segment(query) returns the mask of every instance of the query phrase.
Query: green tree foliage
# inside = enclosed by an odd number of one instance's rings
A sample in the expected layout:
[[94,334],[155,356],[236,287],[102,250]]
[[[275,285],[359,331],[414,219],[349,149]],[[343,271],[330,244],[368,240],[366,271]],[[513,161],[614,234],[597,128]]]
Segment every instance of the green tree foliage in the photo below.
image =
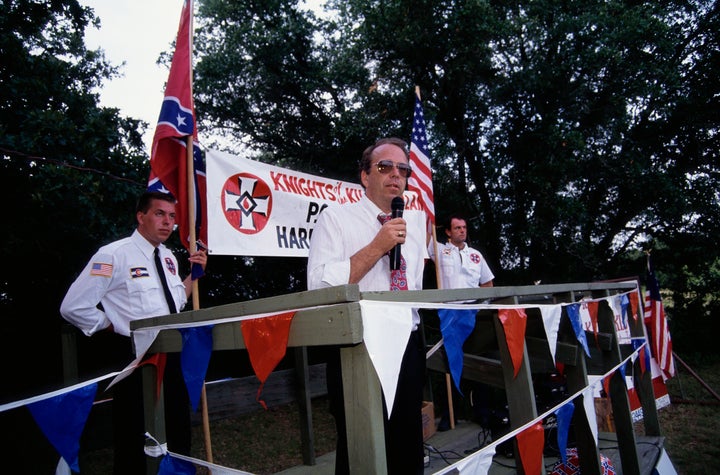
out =
[[200,26],[195,44],[198,59],[195,75],[195,90],[198,115],[204,129],[223,135],[243,147],[249,147],[269,155],[272,162],[304,168],[311,166],[316,173],[331,170],[342,179],[357,180],[357,157],[385,124],[381,121],[369,122],[367,110],[359,109],[369,94],[358,90],[368,88],[368,71],[359,64],[335,64],[330,45],[317,45],[315,37],[324,25],[309,12],[298,9],[294,2],[280,1],[256,2],[210,0],[200,3],[197,22]]
[[420,86],[432,147],[436,208],[440,217],[457,209],[470,210],[473,239],[490,259],[500,284],[581,281],[644,274],[643,248],[655,248],[656,266],[667,269],[665,287],[678,289],[677,302],[693,301],[707,313],[717,306],[718,225],[718,84],[714,79],[718,61],[718,4],[707,1],[629,2],[625,1],[539,2],[348,0],[328,2],[334,14],[320,17],[299,8],[295,2],[230,2],[207,0],[200,6],[198,43],[201,59],[195,71],[199,116],[208,127],[262,154],[261,159],[354,181],[354,165],[363,147],[382,134],[409,137],[414,85]]
[[[194,88],[202,141],[206,131],[223,139],[212,145],[255,154],[258,159],[315,174],[357,181],[357,162],[364,148],[380,136],[410,137],[414,86],[420,87],[431,143],[438,217],[460,209],[470,214],[471,240],[489,257],[499,285],[566,282],[643,275],[643,248],[652,248],[662,287],[673,291],[670,316],[689,323],[677,333],[711,327],[718,310],[720,279],[717,240],[720,225],[718,188],[718,4],[708,1],[604,2],[505,2],[441,0],[331,0],[332,15],[308,11],[297,1],[203,0],[198,3]],[[4,349],[12,356],[39,347],[58,355],[58,306],[67,288],[95,248],[132,230],[134,202],[149,173],[140,135],[146,124],[119,116],[118,110],[99,107],[96,90],[117,72],[98,51],[87,51],[83,39],[84,28],[99,21],[77,1],[16,1],[0,3],[0,178],[6,200],[0,304],[4,333],[18,336]],[[208,276],[201,281],[203,307],[305,289],[304,259],[239,257],[211,258]],[[60,363],[57,358],[27,372],[30,377]]]
[[[132,230],[135,199],[144,188],[149,171],[141,137],[142,126],[138,121],[120,117],[117,110],[99,107],[96,90],[117,71],[105,61],[101,51],[88,51],[84,44],[84,30],[97,21],[92,12],[75,1],[44,1],[16,0],[0,3],[0,167],[0,186],[4,191],[3,238],[0,255],[3,265],[0,274],[0,317],[7,344],[3,344],[3,360],[16,362],[3,370],[7,375],[2,391],[18,389],[28,380],[36,384],[45,377],[59,376],[59,357],[42,358],[43,354],[59,355],[59,304],[67,288],[97,247]],[[17,358],[36,353],[40,358]]]
[[499,284],[584,281],[644,274],[644,248],[654,248],[657,268],[666,269],[664,287],[676,289],[682,309],[698,304],[706,313],[716,308],[719,216],[718,139],[718,3],[708,1],[677,2],[577,1],[502,2],[442,0],[345,0],[328,2],[334,14],[322,17],[303,10],[293,1],[254,2],[205,0],[200,7],[198,44],[201,58],[195,72],[198,106],[203,124],[262,154],[262,159],[344,179],[354,179],[351,173],[363,147],[382,134],[409,137],[414,85],[420,86],[432,147],[436,208],[440,217],[457,209],[471,211],[471,237],[490,259]]

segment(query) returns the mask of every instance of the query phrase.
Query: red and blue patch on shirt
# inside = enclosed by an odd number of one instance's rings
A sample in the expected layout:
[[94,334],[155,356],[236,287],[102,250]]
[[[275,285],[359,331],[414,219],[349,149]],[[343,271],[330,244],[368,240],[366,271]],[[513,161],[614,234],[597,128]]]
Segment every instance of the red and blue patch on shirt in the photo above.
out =
[[149,276],[149,273],[146,267],[132,267],[130,270],[130,274],[132,278],[147,277]]

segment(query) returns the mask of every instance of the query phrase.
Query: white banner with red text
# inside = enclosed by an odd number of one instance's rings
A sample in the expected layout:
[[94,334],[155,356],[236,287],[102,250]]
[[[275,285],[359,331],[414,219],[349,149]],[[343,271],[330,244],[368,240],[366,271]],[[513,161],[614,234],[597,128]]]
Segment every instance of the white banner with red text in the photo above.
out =
[[[311,234],[320,212],[328,206],[334,206],[357,202],[365,194],[361,185],[290,170],[219,151],[208,149],[206,153],[207,180],[208,245],[210,254],[223,255],[296,257],[307,257]],[[405,191],[405,209],[421,209],[415,192]]]

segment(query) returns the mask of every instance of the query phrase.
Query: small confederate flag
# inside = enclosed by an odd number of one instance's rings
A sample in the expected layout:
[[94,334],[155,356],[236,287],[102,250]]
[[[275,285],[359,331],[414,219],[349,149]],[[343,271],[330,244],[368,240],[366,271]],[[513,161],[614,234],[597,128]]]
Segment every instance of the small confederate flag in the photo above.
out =
[[672,343],[667,320],[664,310],[657,280],[655,276],[651,258],[648,253],[647,266],[647,277],[644,312],[644,322],[650,333],[650,345],[652,354],[663,373],[663,381],[675,375],[674,362],[672,352]]
[[408,189],[417,193],[420,201],[431,223],[435,224],[435,217],[432,175],[423,109],[418,92],[416,92],[412,134],[410,149],[410,164],[414,172],[408,180]]

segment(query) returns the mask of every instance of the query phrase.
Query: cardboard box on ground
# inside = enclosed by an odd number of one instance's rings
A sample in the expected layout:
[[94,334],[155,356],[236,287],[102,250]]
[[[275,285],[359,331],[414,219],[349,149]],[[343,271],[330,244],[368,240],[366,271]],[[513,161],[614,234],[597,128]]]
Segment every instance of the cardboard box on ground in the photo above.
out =
[[422,410],[423,436],[423,441],[425,441],[434,435],[436,431],[435,419],[434,410],[434,406],[432,402],[427,401],[423,401]]

